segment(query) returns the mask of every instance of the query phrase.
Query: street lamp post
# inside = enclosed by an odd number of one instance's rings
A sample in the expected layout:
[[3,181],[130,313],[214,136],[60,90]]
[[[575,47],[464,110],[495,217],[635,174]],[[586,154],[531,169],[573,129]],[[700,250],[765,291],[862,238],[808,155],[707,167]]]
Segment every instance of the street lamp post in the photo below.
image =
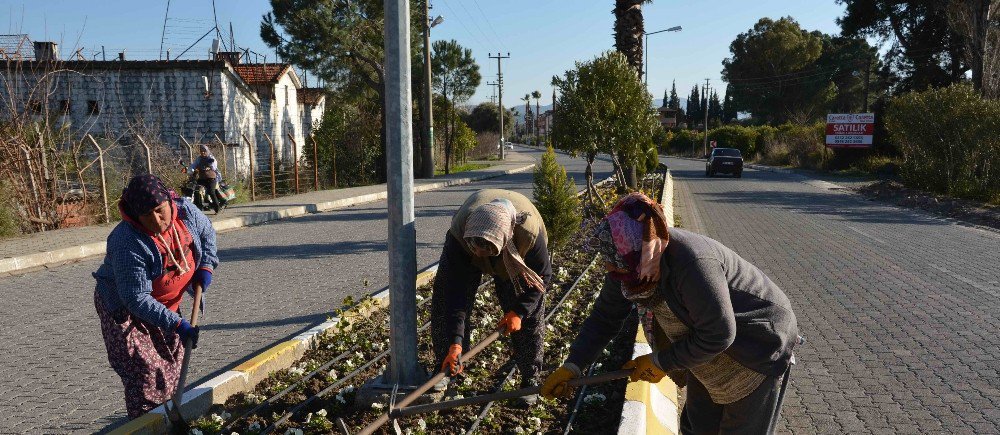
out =
[[652,32],[643,33],[645,37],[644,46],[645,51],[644,56],[645,66],[643,75],[644,81],[644,85],[646,85],[648,93],[648,36],[656,34],[666,32],[674,32],[682,30],[682,26],[677,26],[666,29]]
[[424,28],[424,75],[425,79],[424,88],[424,132],[426,136],[424,143],[425,148],[421,150],[421,167],[419,172],[423,178],[433,178],[434,174],[434,142],[433,119],[433,101],[431,64],[430,41],[430,29],[444,21],[443,16],[438,16],[431,21],[429,10],[430,6],[429,0],[425,5]]

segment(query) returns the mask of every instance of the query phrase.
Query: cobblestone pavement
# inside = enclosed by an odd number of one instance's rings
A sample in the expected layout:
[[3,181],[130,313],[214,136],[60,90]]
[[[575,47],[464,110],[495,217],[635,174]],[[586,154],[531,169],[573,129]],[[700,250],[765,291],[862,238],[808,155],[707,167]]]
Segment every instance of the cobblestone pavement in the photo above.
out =
[[742,179],[704,177],[704,163],[666,158],[674,173],[681,226],[716,238],[762,268],[790,296],[807,343],[796,351],[800,363],[794,367],[778,433],[810,434],[815,433],[921,433],[978,434],[1000,433],[1000,259],[1000,233],[953,224],[930,216],[869,201],[853,194],[814,187],[795,175],[746,170]]
[[[386,203],[382,201],[298,218],[277,221],[220,235],[220,256],[223,262],[216,274],[216,281],[206,294],[207,313],[190,378],[192,386],[209,379],[263,349],[287,339],[320,322],[348,295],[357,296],[372,293],[388,284],[386,248]],[[99,260],[88,260],[51,269],[0,279],[0,344],[0,389],[4,396],[0,404],[0,433],[42,433],[93,432],[122,424],[124,405],[120,380],[109,367],[93,305],[93,273]],[[531,195],[531,171],[416,195],[418,265],[423,268],[437,261],[451,215],[470,193],[481,188],[509,188]],[[582,187],[583,160],[559,155],[559,159]],[[602,159],[595,168],[597,178],[610,175],[610,163]],[[521,154],[535,160],[541,153],[536,150],[521,149]]]

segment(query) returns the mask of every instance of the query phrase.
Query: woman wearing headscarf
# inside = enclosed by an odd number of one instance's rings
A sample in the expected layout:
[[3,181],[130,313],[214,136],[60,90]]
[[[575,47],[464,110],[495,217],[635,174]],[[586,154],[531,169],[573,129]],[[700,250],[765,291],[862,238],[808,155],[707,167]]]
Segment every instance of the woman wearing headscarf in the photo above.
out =
[[205,188],[212,200],[215,213],[218,214],[220,210],[225,204],[224,200],[219,193],[219,179],[218,164],[216,159],[207,145],[203,144],[200,147],[200,156],[191,164],[190,169],[193,172],[191,176],[196,178],[197,183]]
[[184,354],[183,342],[189,339],[197,346],[198,329],[180,316],[179,307],[185,291],[192,292],[195,285],[207,290],[218,262],[215,232],[209,219],[191,203],[179,197],[155,176],[146,174],[134,177],[123,192],[118,205],[122,220],[111,232],[107,240],[107,252],[102,264],[93,275],[96,280],[95,303],[110,364],[123,381],[128,417],[133,419],[164,403],[175,390]]
[[597,228],[593,243],[603,258],[607,272],[603,288],[590,314],[572,345],[566,362],[546,379],[542,389],[543,397],[556,397],[571,394],[565,382],[580,376],[581,370],[592,364],[619,330],[634,305],[638,308],[642,325],[654,352],[632,359],[623,368],[632,368],[631,381],[659,382],[666,374],[688,388],[681,418],[681,434],[770,434],[779,415],[783,392],[794,360],[792,348],[799,341],[796,319],[788,298],[762,271],[717,241],[701,235],[667,226],[661,207],[642,194],[634,193],[620,200]]
[[[515,192],[497,189],[485,189],[472,194],[454,215],[445,242],[433,288],[432,305],[432,332],[434,349],[443,371],[454,377],[462,371],[459,359],[463,350],[468,348],[472,324],[468,320],[483,273],[494,277],[496,295],[503,314],[498,326],[511,337],[513,358],[520,372],[522,386],[537,385],[543,359],[544,293],[551,280],[551,265],[548,253],[546,229],[538,211],[527,197]],[[530,403],[538,397],[528,397]]]

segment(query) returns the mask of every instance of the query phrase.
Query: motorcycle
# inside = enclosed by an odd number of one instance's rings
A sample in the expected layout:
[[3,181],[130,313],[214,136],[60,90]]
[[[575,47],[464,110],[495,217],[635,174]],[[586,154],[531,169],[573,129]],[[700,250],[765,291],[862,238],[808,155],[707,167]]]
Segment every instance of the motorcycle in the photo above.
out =
[[[196,173],[191,175],[181,189],[182,195],[186,197],[202,211],[214,210],[216,208],[213,195],[210,195],[206,187],[197,182]],[[235,192],[233,188],[220,179],[216,191],[216,196],[221,199],[221,203],[218,207],[219,211],[227,208],[229,202],[235,199]],[[187,173],[187,167],[183,166],[182,172]],[[184,162],[179,162],[182,166]]]

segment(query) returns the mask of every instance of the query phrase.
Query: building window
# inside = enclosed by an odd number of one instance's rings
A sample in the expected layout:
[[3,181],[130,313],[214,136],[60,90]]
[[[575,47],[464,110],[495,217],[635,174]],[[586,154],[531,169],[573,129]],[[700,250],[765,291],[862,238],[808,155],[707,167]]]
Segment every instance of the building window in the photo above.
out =
[[286,84],[285,87],[285,104],[283,104],[287,107],[289,103],[289,88]]
[[100,106],[98,101],[94,100],[88,100],[87,104],[88,114],[91,115],[96,115],[100,114]]

